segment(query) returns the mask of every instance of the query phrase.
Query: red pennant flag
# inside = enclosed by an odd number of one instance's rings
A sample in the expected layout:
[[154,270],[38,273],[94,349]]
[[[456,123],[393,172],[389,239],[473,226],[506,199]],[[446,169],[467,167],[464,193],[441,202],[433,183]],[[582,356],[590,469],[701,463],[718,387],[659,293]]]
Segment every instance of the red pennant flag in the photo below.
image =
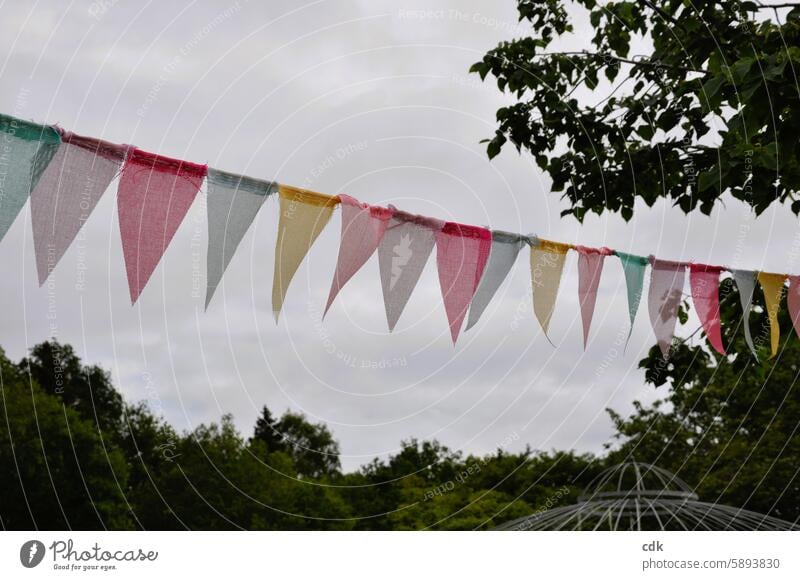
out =
[[690,282],[692,298],[696,312],[702,324],[711,345],[722,355],[726,354],[721,335],[720,307],[719,302],[719,279],[722,268],[717,266],[690,263]]
[[579,295],[583,328],[584,348],[586,348],[591,323],[596,303],[597,295],[605,257],[612,254],[612,250],[605,248],[591,248],[577,245],[576,249],[579,253],[578,269],[579,273]]
[[488,229],[451,222],[446,222],[442,230],[436,233],[437,259],[439,279],[453,342],[455,344],[464,318],[482,275],[489,256],[492,240],[491,233]]
[[130,153],[122,170],[118,192],[118,210],[122,242],[131,299],[135,303],[173,237],[196,196],[207,173],[207,166],[169,158],[139,150],[134,148]]

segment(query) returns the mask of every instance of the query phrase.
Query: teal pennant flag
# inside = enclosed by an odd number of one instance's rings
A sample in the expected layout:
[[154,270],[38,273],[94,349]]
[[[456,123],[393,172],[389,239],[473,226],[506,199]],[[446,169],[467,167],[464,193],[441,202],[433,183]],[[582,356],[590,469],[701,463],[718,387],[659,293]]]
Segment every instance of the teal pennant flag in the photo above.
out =
[[626,281],[630,324],[630,328],[628,336],[628,341],[632,333],[634,321],[638,310],[642,295],[644,275],[649,259],[646,257],[615,251],[615,255],[620,259],[624,272]]
[[0,114],[0,241],[4,237],[25,204],[40,177],[59,147],[60,137],[57,131],[51,127],[36,124],[9,116]]

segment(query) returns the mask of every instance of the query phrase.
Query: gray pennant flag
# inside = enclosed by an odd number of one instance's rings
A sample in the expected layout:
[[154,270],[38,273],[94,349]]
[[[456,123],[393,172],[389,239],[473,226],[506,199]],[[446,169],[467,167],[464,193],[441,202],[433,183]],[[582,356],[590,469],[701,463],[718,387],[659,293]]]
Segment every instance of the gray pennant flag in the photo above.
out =
[[757,358],[757,352],[752,337],[749,322],[749,315],[752,308],[752,301],[755,288],[757,273],[753,271],[741,270],[731,270],[733,277],[738,289],[743,310],[743,323],[746,342],[755,357]]
[[207,175],[208,193],[207,209],[208,213],[207,292],[205,306],[207,308],[225,270],[238,246],[266,198],[277,189],[277,184],[225,172],[210,168]]
[[469,313],[468,320],[465,330],[468,330],[475,325],[513,266],[522,247],[526,242],[526,238],[517,234],[501,231],[493,231],[491,249],[487,265],[471,303]]

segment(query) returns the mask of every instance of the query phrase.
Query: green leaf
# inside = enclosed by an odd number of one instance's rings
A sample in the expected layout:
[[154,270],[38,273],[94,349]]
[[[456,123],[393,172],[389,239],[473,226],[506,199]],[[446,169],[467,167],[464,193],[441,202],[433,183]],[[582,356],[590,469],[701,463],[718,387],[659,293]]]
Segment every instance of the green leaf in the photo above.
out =
[[469,72],[472,73],[478,73],[481,79],[481,80],[485,80],[486,77],[490,70],[490,68],[488,64],[482,61],[474,64],[470,67]]
[[715,75],[708,80],[703,84],[702,91],[702,96],[709,100],[711,100],[717,93],[722,85],[726,80],[723,75]]
[[636,129],[637,134],[645,140],[648,141],[652,139],[654,135],[654,129],[652,125],[647,124],[641,126]]
[[755,92],[759,90],[762,86],[762,82],[758,82],[752,86],[742,90],[739,94],[739,102],[745,104],[750,102]]
[[775,80],[780,79],[783,75],[784,70],[786,65],[786,59],[769,67],[763,71],[763,77],[768,80]]
[[503,145],[506,141],[506,137],[502,134],[498,132],[494,138],[490,141],[487,147],[487,152],[489,159],[492,159],[499,154]]
[[764,145],[755,149],[755,153],[753,159],[753,163],[766,169],[775,169],[777,165],[777,144],[773,142],[766,145]]
[[701,192],[706,191],[710,187],[714,187],[718,186],[720,179],[720,174],[719,167],[716,166],[710,170],[702,172],[699,177],[698,182],[698,191]]
[[751,57],[747,57],[739,60],[730,68],[732,79],[734,83],[741,83],[744,79],[752,67],[755,61],[755,59]]

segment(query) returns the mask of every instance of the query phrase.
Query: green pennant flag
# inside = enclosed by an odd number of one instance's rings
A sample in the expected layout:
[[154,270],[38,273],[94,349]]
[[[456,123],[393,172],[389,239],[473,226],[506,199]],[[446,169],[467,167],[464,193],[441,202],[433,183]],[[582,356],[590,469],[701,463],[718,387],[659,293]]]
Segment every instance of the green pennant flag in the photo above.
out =
[[631,254],[615,251],[615,255],[620,259],[624,272],[626,281],[630,324],[630,328],[627,341],[629,340],[632,333],[634,322],[642,296],[643,282],[646,267],[649,262],[648,258]]
[[57,131],[51,127],[36,124],[9,116],[0,114],[0,241],[4,237],[27,200],[40,177],[59,147],[60,137]]

